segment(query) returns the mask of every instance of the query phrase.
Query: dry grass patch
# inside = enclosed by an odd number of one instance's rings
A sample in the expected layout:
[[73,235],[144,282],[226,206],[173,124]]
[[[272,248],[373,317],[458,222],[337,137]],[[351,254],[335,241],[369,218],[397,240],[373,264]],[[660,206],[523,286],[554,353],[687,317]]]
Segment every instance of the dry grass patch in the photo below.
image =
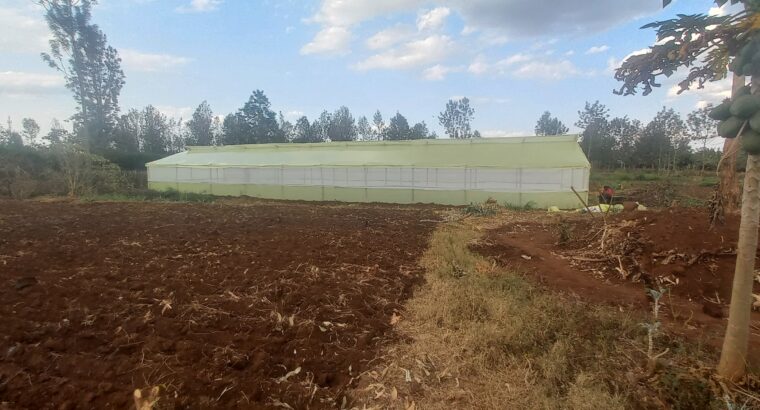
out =
[[708,356],[699,346],[686,345],[664,336],[655,340],[661,349],[670,348],[673,353],[662,362],[668,371],[648,372],[646,368],[646,330],[640,325],[646,318],[591,304],[536,287],[519,275],[509,272],[470,252],[467,245],[479,237],[484,224],[493,224],[493,219],[469,218],[443,225],[437,230],[423,259],[427,282],[408,303],[403,318],[395,326],[409,341],[389,349],[378,366],[365,374],[354,395],[356,408],[449,409],[605,409],[682,407],[687,408],[724,408],[707,384],[694,387],[691,383],[675,381],[683,392],[673,396],[671,388],[660,382],[660,375],[668,372],[683,373],[676,364],[687,360],[692,367]]

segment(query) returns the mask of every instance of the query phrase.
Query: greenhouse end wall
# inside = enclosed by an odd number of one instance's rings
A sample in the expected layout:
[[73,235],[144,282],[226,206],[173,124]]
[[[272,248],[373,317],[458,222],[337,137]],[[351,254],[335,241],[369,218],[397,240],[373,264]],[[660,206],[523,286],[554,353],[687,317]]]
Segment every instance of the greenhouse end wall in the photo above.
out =
[[[585,199],[588,194],[589,165],[575,139],[570,137],[530,137],[521,139],[474,141],[430,141],[367,143],[340,143],[269,145],[211,148],[197,148],[148,164],[149,188],[157,190],[175,190],[224,196],[246,196],[272,199],[351,202],[424,203],[463,205],[494,199],[501,203],[522,206],[576,208],[582,206],[572,187]],[[435,161],[442,158],[445,163],[460,162],[454,166],[443,166]],[[548,159],[546,165],[536,160]]]

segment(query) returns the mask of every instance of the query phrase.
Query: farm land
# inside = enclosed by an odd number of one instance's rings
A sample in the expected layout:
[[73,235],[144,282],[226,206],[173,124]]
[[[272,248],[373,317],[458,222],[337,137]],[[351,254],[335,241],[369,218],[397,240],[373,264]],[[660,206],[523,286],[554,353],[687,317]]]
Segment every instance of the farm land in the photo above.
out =
[[[705,209],[678,205],[606,216],[510,210],[498,204],[482,214],[462,208],[261,201],[241,198],[213,200],[209,203],[126,201],[37,200],[0,202],[0,355],[0,400],[5,408],[235,408],[497,408],[506,401],[527,408],[561,405],[577,409],[590,402],[612,408],[668,408],[675,403],[703,406],[719,404],[723,394],[707,369],[716,361],[725,324],[738,228],[736,217],[711,229]],[[663,180],[643,178],[624,182],[635,195],[660,192]],[[708,183],[676,185],[668,199],[706,195]],[[735,400],[754,396],[759,388],[752,372]],[[659,316],[653,318],[650,289],[664,290]],[[754,370],[760,358],[760,337],[752,335],[750,363]],[[641,323],[662,322],[651,343]],[[648,348],[664,355],[653,362]],[[753,312],[753,326],[760,328],[760,318]]]

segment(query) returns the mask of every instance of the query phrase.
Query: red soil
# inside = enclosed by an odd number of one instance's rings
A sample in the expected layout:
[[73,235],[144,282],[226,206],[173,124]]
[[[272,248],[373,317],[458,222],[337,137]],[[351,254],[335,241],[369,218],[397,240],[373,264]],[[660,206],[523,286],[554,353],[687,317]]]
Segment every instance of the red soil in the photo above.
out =
[[335,207],[306,204],[213,205],[117,203],[71,204],[0,201],[0,402],[9,408],[130,408],[134,389],[161,386],[160,403],[177,408],[258,408],[286,404],[295,408],[328,408],[341,405],[345,390],[385,344],[396,338],[389,321],[422,277],[417,261],[434,226],[431,209],[363,206]]
[[[587,215],[555,216],[545,217],[543,222],[535,222],[535,215],[528,216],[524,222],[512,222],[491,231],[472,249],[533,276],[551,288],[572,293],[582,299],[647,312],[651,303],[645,289],[669,288],[669,293],[662,300],[666,306],[661,312],[666,316],[670,330],[688,336],[704,337],[712,346],[719,347],[726,324],[725,317],[730,298],[739,220],[729,217],[725,224],[710,228],[706,211],[692,208],[672,208],[659,211],[629,212],[607,217],[607,224],[617,232],[605,239],[606,253],[601,250],[604,223],[601,217],[592,218]],[[565,244],[559,245],[560,217],[572,238]],[[760,337],[754,335],[752,341],[753,361],[760,361]],[[760,314],[753,312],[753,326],[760,328]],[[622,266],[627,278],[623,278],[618,269]],[[760,293],[760,284],[755,283],[755,293]],[[609,257],[612,253],[622,258]]]

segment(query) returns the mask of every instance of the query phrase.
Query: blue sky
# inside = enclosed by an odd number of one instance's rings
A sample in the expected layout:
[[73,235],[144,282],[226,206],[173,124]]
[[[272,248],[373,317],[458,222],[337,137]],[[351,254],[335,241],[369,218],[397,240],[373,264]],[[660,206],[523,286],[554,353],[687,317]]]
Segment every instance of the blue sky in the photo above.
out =
[[[707,0],[678,0],[663,11],[660,0],[302,0],[101,0],[93,16],[122,56],[126,80],[121,99],[122,110],[153,104],[170,116],[187,118],[201,101],[207,100],[216,114],[223,115],[238,109],[254,89],[264,89],[275,111],[282,111],[291,121],[305,113],[311,120],[324,109],[332,111],[341,105],[348,105],[355,117],[372,115],[378,108],[386,119],[399,111],[412,122],[423,121],[442,134],[436,117],[450,97],[469,96],[475,109],[474,127],[487,136],[532,134],[536,119],[547,109],[576,131],[573,123],[585,101],[601,100],[615,116],[625,115],[647,121],[665,104],[685,114],[701,103],[721,101],[731,87],[727,80],[715,83],[702,90],[675,96],[672,88],[678,79],[665,80],[662,87],[648,96],[620,97],[611,93],[618,86],[611,69],[630,53],[647,47],[654,40],[654,32],[638,28],[652,20],[670,18],[679,13],[706,13],[714,4]],[[0,119],[9,116],[18,127],[23,117],[34,117],[45,130],[53,118],[66,119],[74,112],[73,102],[59,75],[43,63],[38,54],[45,50],[48,33],[40,11],[31,0],[0,0]]]

